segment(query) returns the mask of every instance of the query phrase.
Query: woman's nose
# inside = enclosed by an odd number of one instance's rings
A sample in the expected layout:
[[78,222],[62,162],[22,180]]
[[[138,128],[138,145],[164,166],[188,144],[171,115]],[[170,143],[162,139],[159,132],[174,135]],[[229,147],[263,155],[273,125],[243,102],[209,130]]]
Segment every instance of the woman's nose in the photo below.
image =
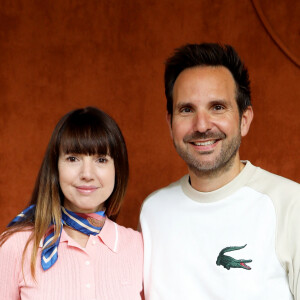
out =
[[80,177],[82,180],[86,180],[89,181],[93,179],[93,167],[91,162],[87,160],[83,160],[82,163]]

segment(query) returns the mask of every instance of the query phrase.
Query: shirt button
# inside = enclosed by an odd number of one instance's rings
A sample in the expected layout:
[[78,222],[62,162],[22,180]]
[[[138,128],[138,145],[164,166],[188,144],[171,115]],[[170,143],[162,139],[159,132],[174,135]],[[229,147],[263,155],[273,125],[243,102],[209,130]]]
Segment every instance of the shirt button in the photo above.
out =
[[87,266],[90,265],[90,261],[86,261],[85,263]]
[[95,245],[96,243],[96,241],[94,240],[92,240],[92,245]]
[[85,286],[87,287],[85,288],[90,288],[91,286],[90,282],[89,284],[88,282]]

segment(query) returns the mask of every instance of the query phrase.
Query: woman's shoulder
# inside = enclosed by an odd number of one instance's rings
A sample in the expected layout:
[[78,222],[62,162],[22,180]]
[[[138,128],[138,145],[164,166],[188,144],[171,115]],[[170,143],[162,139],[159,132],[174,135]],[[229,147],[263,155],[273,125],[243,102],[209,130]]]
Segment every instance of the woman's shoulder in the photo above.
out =
[[118,229],[123,236],[129,238],[129,239],[133,239],[142,240],[142,236],[141,233],[131,228],[128,228],[118,224],[116,224],[118,228]]
[[142,237],[141,233],[137,231],[118,224],[110,220],[108,221],[112,224],[109,224],[114,226],[116,230],[116,238],[119,239],[120,244],[124,246],[125,245],[129,246],[130,245],[134,247],[138,247],[139,248],[143,247],[143,244]]
[[32,232],[30,229],[26,230],[19,231],[9,234],[7,238],[5,238],[5,235],[7,235],[7,232],[2,233],[1,238],[1,239],[4,238],[4,241],[0,248],[3,251],[23,251],[24,247],[30,236]]

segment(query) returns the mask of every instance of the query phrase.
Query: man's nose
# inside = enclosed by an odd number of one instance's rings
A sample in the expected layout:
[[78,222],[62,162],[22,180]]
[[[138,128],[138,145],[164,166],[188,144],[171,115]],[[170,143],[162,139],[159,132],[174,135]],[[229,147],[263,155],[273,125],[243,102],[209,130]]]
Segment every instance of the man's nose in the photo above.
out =
[[194,117],[194,122],[193,126],[194,131],[203,132],[203,133],[208,131],[212,129],[212,120],[210,115],[209,112],[202,110],[199,111],[198,110]]

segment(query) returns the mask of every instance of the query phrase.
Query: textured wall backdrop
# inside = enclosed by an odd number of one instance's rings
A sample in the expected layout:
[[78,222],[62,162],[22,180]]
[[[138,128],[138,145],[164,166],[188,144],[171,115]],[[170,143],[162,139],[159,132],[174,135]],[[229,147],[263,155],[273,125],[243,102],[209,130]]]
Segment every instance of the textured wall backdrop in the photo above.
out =
[[173,148],[165,119],[165,102],[163,86],[164,59],[172,53],[173,49],[186,43],[217,42],[233,44],[248,66],[252,82],[253,102],[255,117],[249,135],[242,141],[241,156],[266,169],[300,182],[299,161],[299,103],[300,95],[299,78],[300,72],[296,54],[300,54],[299,35],[299,0],[279,0],[271,3],[266,0],[255,1],[225,0],[217,1],[195,0],[95,0],[33,1],[1,0],[0,5],[0,212],[0,231],[20,211],[24,208],[29,200],[41,161],[53,128],[61,116],[72,109],[90,105],[99,107],[116,119],[124,134],[128,147],[130,162],[130,182],[127,195],[118,222],[136,228],[141,203],[148,194],[185,174],[187,169]]

